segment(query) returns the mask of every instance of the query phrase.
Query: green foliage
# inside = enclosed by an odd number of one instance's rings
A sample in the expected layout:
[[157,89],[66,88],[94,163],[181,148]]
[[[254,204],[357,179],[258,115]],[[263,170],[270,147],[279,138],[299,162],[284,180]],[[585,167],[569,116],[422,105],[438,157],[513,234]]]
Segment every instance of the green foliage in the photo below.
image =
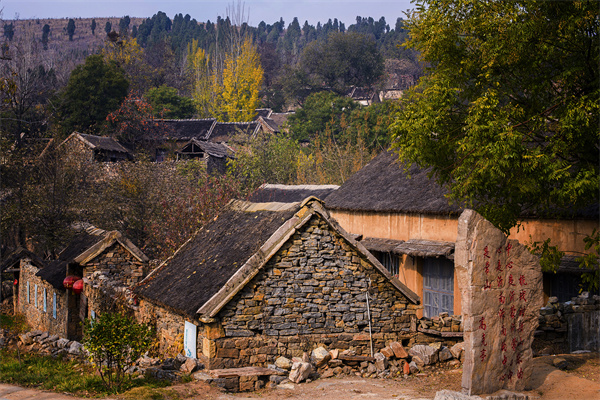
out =
[[[63,393],[70,393],[81,396],[92,396],[105,395],[114,391],[108,391],[102,381],[101,377],[94,373],[91,368],[75,361],[70,361],[48,356],[41,356],[34,354],[24,354],[20,356],[10,351],[0,350],[0,382],[28,387],[33,387]],[[135,387],[142,387],[150,389],[167,386],[169,382],[163,381],[158,381],[148,378],[129,380],[122,387],[122,391]]]
[[102,380],[109,390],[119,390],[128,376],[125,372],[153,345],[155,333],[152,328],[146,325],[137,323],[132,317],[119,313],[104,313],[95,319],[87,319],[84,324],[84,333],[83,344],[89,352],[91,361],[97,368]]
[[69,134],[76,130],[83,132],[98,130],[109,113],[117,109],[127,94],[129,84],[122,69],[113,62],[105,62],[101,55],[93,55],[86,58],[85,63],[75,68],[72,72],[67,85],[62,96],[62,105],[60,114],[64,134]]
[[92,19],[91,26],[90,26],[92,34],[93,35],[95,35],[95,30],[97,26],[97,24],[95,20],[96,19]]
[[599,264],[600,256],[600,231],[594,229],[593,233],[585,238],[584,237],[585,248],[589,253],[577,259],[580,263],[580,267],[586,269],[582,274],[582,284],[586,286],[588,291],[594,293],[598,293],[600,286],[600,268]]
[[107,21],[105,25],[105,31],[107,35],[112,31],[112,25],[110,21]]
[[76,24],[75,26],[75,22],[71,17],[68,21],[68,23],[66,29],[69,38],[69,42],[73,40],[73,36],[75,32]]
[[195,110],[195,106],[192,99],[190,98],[178,95],[177,89],[162,84],[159,88],[153,88],[146,92],[145,97],[152,106],[154,110],[154,116],[172,119],[180,119],[191,118],[194,114]]
[[393,127],[394,146],[403,161],[431,167],[438,182],[449,186],[451,199],[467,202],[503,231],[508,232],[524,214],[555,215],[557,210],[573,211],[598,201],[599,174],[600,98],[598,31],[600,27],[597,3],[589,1],[551,2],[533,1],[425,0],[417,3],[417,11],[407,23],[411,36],[407,46],[420,52],[422,61],[429,65],[427,73],[414,89],[405,94],[402,108]]

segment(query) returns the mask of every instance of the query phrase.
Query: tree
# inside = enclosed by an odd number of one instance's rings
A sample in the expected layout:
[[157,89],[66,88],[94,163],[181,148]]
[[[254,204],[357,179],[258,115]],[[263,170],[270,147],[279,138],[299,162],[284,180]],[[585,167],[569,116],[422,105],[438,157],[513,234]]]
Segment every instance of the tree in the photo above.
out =
[[96,19],[92,19],[91,26],[91,31],[94,36],[95,34],[95,30],[97,26],[97,24],[95,20]]
[[183,119],[192,117],[195,111],[193,100],[187,97],[179,96],[175,88],[163,85],[157,88],[153,88],[146,92],[145,97],[152,106],[154,110],[154,116],[173,119]]
[[119,24],[119,34],[122,36],[127,36],[128,31],[130,23],[130,18],[128,15],[120,19]]
[[47,24],[46,23],[43,27],[42,37],[41,41],[43,46],[43,49],[46,50],[48,49],[48,43],[50,31],[50,26]]
[[344,33],[338,32],[333,32],[324,40],[313,41],[306,46],[300,58],[300,69],[310,76],[312,87],[320,87],[324,84],[340,93],[346,93],[348,86],[370,86],[376,83],[383,73],[384,69],[383,58],[377,48],[377,44],[373,38],[364,34],[353,32]]
[[393,128],[394,147],[405,162],[431,167],[439,183],[449,186],[451,199],[465,201],[505,232],[517,224],[522,215],[565,215],[598,202],[600,101],[598,32],[600,27],[597,3],[590,1],[555,2],[533,1],[496,2],[490,1],[426,0],[418,4],[417,11],[408,22],[411,34],[408,46],[419,51],[423,62],[429,65],[428,71],[415,88],[407,93]]
[[105,25],[105,31],[107,35],[112,31],[112,25],[110,21],[107,21]]
[[108,114],[117,109],[127,94],[129,84],[122,69],[112,61],[106,63],[101,55],[93,55],[86,58],[85,63],[75,68],[72,72],[67,85],[62,95],[62,105],[58,117],[63,129],[64,134],[69,134],[75,130],[86,131],[93,131],[98,130]]
[[68,23],[66,29],[69,38],[69,42],[73,40],[73,34],[74,36],[76,25],[75,27],[75,22],[71,17],[68,21]]
[[122,313],[114,313],[106,312],[100,314],[96,319],[85,319],[83,334],[83,345],[89,352],[89,357],[93,364],[97,367],[103,382],[110,390],[118,390],[129,375],[125,372],[153,345],[155,334],[154,330],[148,325],[137,323],[133,318]]
[[3,28],[4,36],[11,42],[14,36],[14,24],[11,22],[10,24],[4,23]]

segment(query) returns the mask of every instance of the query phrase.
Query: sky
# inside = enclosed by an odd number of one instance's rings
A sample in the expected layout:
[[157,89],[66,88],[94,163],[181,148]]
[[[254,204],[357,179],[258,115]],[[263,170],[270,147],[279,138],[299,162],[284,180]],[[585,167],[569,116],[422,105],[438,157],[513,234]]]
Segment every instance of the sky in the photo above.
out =
[[[60,1],[44,0],[0,0],[0,6],[3,10],[2,19],[66,18],[121,17],[128,15],[132,17],[150,17],[159,11],[163,11],[172,19],[176,13],[188,14],[200,22],[208,20],[215,21],[218,16],[227,17],[227,6],[235,3],[233,1],[185,0],[164,1],[130,0],[64,0]],[[330,18],[336,18],[348,26],[356,22],[356,16],[372,17],[376,20],[383,16],[392,29],[398,16],[405,18],[404,11],[415,7],[409,0],[373,0],[353,1],[331,0],[247,0],[242,2],[246,11],[246,18],[251,26],[256,26],[263,20],[269,25],[282,17],[287,25],[297,16],[301,25],[307,20],[314,26],[318,22],[325,23]]]

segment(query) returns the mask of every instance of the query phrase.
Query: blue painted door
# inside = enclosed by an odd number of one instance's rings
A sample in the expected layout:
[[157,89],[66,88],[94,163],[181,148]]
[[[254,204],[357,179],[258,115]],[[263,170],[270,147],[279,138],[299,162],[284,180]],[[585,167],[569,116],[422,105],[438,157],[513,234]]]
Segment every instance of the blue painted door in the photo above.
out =
[[454,283],[453,279],[454,273],[454,266],[452,261],[445,258],[425,258],[423,262],[423,294],[424,316],[428,318],[434,317],[443,312],[447,312],[453,316],[453,310],[454,294],[453,296]]

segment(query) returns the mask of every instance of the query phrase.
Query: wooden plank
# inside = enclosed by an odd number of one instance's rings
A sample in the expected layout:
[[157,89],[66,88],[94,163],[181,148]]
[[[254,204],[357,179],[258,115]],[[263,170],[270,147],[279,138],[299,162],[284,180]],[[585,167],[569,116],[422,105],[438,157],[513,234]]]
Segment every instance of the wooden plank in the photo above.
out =
[[355,356],[349,355],[344,355],[340,354],[337,358],[343,361],[356,362],[361,362],[365,361],[369,362],[373,362],[377,359],[373,358],[375,357],[354,355]]
[[437,336],[446,337],[463,337],[463,332],[442,332],[435,330],[430,329],[426,329],[419,327],[418,330],[420,332]]
[[216,378],[240,377],[243,376],[257,376],[280,375],[284,373],[273,369],[268,368],[256,367],[243,367],[241,368],[235,368],[221,369],[207,370],[208,373]]

